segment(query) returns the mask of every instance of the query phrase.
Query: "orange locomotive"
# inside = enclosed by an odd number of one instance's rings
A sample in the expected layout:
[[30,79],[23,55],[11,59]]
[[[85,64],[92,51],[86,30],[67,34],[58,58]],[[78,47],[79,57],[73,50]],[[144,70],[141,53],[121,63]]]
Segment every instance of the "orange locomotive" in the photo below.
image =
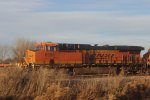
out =
[[101,46],[96,46],[98,45],[92,46],[88,44],[74,44],[58,43],[46,42],[36,43],[36,49],[34,50],[27,50],[25,60],[28,65],[40,66],[41,65],[52,67],[70,68],[87,67],[94,67],[113,66],[126,66],[141,65],[141,60],[142,62],[140,55],[141,50],[144,50],[144,48],[139,46],[107,46],[109,45]]

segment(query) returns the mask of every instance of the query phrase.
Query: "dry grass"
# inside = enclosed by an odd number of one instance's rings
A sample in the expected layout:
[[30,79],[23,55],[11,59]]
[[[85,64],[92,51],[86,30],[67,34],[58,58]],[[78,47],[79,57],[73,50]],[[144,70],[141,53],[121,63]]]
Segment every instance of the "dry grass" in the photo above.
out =
[[6,69],[0,68],[0,73],[6,74],[1,76],[0,77],[0,99],[7,99],[14,100],[18,99],[25,100],[34,100],[32,99],[39,100],[145,100],[149,100],[150,98],[150,76],[144,76],[124,77],[120,76],[116,77],[93,78],[78,78],[68,77],[63,70],[55,70],[43,68],[36,70],[37,71],[22,70],[18,68],[4,68]]

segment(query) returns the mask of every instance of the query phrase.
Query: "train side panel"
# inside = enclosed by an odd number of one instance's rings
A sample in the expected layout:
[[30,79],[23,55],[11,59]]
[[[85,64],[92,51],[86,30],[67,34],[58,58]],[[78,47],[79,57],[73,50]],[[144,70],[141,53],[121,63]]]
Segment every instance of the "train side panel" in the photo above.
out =
[[118,52],[118,51],[102,50],[98,50],[97,52],[96,50],[96,57],[95,55],[96,63],[99,64],[103,64],[108,63],[106,64],[111,63],[115,63],[118,59],[118,54],[117,56]]
[[141,61],[140,52],[130,52],[128,51],[124,52],[116,50],[98,50],[100,51],[96,51],[96,57],[95,55],[96,61],[96,63],[99,64],[128,64],[137,63],[141,63]]
[[55,64],[82,64],[82,53],[78,51],[73,51],[67,52],[68,51],[61,52],[63,51],[59,52],[55,52],[54,55],[55,55],[54,60]]

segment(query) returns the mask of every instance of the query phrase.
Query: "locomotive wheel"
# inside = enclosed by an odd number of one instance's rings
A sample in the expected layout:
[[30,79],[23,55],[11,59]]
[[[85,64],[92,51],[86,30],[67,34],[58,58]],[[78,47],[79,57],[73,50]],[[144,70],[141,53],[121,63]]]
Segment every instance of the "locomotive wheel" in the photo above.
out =
[[74,68],[68,68],[68,71],[67,71],[70,76],[74,76],[75,75],[75,71]]
[[28,69],[33,70],[35,69],[35,65],[33,63],[29,63],[28,68]]

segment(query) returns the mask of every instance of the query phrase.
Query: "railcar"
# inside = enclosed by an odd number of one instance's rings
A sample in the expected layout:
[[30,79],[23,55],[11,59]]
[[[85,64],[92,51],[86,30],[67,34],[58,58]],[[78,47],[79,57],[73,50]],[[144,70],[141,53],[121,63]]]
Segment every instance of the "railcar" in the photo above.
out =
[[30,66],[47,66],[51,68],[67,68],[71,70],[75,69],[73,68],[94,67],[98,67],[104,69],[115,69],[115,72],[118,68],[119,69],[122,67],[130,69],[137,68],[139,65],[139,69],[142,64],[142,59],[140,55],[142,49],[143,51],[144,49],[144,48],[140,46],[117,46],[119,45],[111,46],[108,45],[102,46],[95,45],[93,46],[89,44],[74,44],[62,43],[44,42],[40,42],[42,43],[37,43],[36,46],[35,50],[27,50],[25,59],[26,63]]
[[150,50],[149,48],[148,52],[146,52],[143,56],[143,62],[148,66],[146,67],[150,67]]

